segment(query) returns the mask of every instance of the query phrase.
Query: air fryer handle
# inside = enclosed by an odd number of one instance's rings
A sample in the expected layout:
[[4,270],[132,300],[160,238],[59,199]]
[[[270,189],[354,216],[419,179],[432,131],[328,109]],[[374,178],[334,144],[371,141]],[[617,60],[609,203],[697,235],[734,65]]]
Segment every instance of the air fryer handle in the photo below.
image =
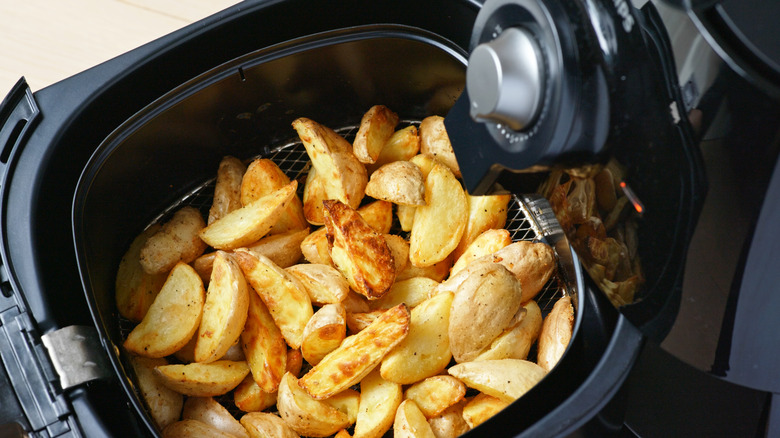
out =
[[24,77],[21,77],[0,105],[0,165],[6,166],[12,153],[29,135],[40,116],[40,110]]

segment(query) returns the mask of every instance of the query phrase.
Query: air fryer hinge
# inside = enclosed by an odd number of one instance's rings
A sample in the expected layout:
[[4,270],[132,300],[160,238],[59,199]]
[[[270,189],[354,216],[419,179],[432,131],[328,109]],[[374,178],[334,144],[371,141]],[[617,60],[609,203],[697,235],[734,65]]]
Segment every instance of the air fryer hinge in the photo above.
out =
[[102,351],[96,329],[92,327],[73,325],[42,335],[42,341],[48,351],[58,375],[60,384],[63,390],[71,388],[96,379],[107,378],[112,375],[109,365]]

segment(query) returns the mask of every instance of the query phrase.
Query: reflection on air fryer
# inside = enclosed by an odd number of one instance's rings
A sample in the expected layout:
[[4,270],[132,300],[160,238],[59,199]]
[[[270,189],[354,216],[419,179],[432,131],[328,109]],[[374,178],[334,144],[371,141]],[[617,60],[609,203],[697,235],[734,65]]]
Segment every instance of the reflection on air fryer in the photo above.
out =
[[[558,276],[555,250],[521,223],[517,197],[497,187],[491,195],[472,197],[462,187],[459,170],[441,117],[435,116],[399,128],[399,117],[385,106],[373,106],[352,131],[337,132],[310,119],[300,118],[292,122],[299,139],[247,164],[228,155],[222,159],[213,185],[204,186],[204,204],[181,206],[136,238],[123,258],[116,278],[116,303],[124,321],[124,348],[151,416],[165,437],[213,434],[295,436],[379,437],[390,431],[426,430],[439,436],[457,436],[482,423],[531,389],[557,364],[568,346],[574,329],[574,305]],[[621,280],[636,269],[614,262],[610,246],[632,242],[628,226],[620,225],[622,240],[604,237],[616,228],[624,198],[599,199],[599,207],[612,212],[598,229],[594,197],[586,194],[620,178],[614,165],[602,172],[610,181],[567,182],[557,203],[571,207],[566,228],[593,226],[582,242],[601,263],[605,281],[614,281],[621,295],[631,281]]]

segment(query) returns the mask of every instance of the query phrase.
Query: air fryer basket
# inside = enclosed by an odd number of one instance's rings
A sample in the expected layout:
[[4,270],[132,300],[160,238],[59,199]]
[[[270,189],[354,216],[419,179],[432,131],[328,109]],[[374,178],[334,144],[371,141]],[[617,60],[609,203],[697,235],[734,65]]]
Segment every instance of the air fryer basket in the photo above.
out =
[[[444,115],[463,89],[465,74],[465,54],[455,45],[420,29],[400,26],[372,25],[315,35],[252,53],[222,65],[166,94],[120,126],[98,148],[83,173],[76,192],[73,213],[74,237],[82,280],[91,311],[114,368],[131,402],[151,432],[155,429],[134,387],[134,374],[124,359],[120,347],[129,325],[120,323],[114,299],[114,284],[117,266],[130,241],[146,226],[186,203],[207,211],[213,192],[213,179],[219,159],[228,154],[245,160],[259,156],[271,158],[303,187],[309,161],[290,124],[297,117],[305,116],[341,131],[347,138],[366,109],[381,102],[396,111],[405,123],[412,123],[432,114]],[[507,226],[516,239],[545,239],[554,244],[561,235],[541,219],[555,217],[538,211],[546,202],[517,196],[512,200]],[[564,240],[558,249],[564,264],[570,268],[565,289],[553,280],[539,299],[540,305],[547,311],[561,291],[574,294],[576,302],[583,287],[579,265]],[[543,395],[551,404],[567,396],[588,370],[582,365],[580,373],[572,373],[556,383],[553,372],[541,383],[558,388]],[[583,311],[578,307],[575,331],[579,329]]]

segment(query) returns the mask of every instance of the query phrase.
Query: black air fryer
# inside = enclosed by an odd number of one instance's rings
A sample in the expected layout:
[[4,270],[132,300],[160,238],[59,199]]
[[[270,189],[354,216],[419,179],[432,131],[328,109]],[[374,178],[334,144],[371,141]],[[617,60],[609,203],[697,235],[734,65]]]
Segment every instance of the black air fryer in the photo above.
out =
[[224,154],[247,159],[260,154],[289,162],[291,171],[302,171],[305,161],[273,148],[293,138],[289,122],[302,115],[332,127],[349,127],[373,104],[383,103],[411,122],[435,114],[444,116],[469,192],[479,195],[496,181],[538,212],[536,230],[560,240],[546,202],[533,195],[549,172],[586,172],[614,159],[625,168],[625,190],[641,209],[637,234],[645,281],[630,304],[615,307],[564,243],[558,257],[570,268],[569,284],[578,301],[575,335],[563,360],[540,384],[468,436],[772,436],[779,432],[771,401],[778,388],[774,310],[780,308],[777,295],[779,237],[773,226],[778,220],[778,129],[780,120],[777,31],[772,25],[779,9],[769,2],[687,2],[508,0],[359,3],[361,2],[247,1],[35,93],[21,79],[0,106],[2,260],[0,310],[0,436],[159,436],[136,390],[134,375],[120,346],[123,332],[114,301],[115,270],[130,240],[147,225],[183,203],[197,204]]

